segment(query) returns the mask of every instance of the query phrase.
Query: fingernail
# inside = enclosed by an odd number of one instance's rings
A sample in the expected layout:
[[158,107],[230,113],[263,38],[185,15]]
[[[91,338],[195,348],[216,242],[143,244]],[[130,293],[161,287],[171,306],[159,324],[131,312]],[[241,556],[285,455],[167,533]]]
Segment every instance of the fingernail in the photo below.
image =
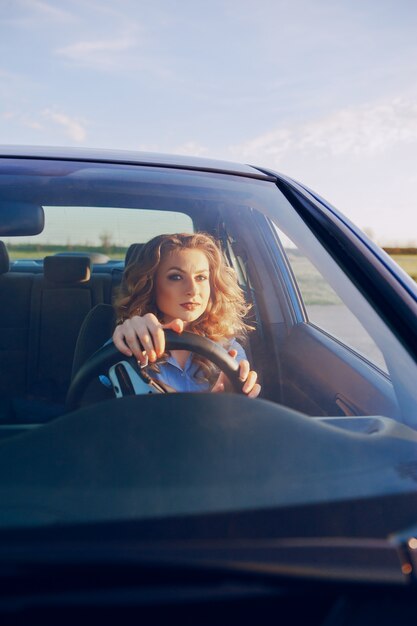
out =
[[139,366],[144,367],[146,367],[148,364],[148,359],[146,356],[141,359],[138,360],[138,362]]
[[153,350],[151,351],[150,351],[149,355],[149,359],[151,362],[155,362],[157,357],[156,354],[157,353]]

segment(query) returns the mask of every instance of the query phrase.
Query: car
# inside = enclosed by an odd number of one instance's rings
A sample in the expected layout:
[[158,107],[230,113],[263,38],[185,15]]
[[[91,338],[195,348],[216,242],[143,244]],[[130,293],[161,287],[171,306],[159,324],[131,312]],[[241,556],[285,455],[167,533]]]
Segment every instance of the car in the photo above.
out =
[[[406,624],[416,622],[417,607],[414,595],[417,540],[417,289],[415,283],[372,241],[329,203],[301,183],[267,168],[198,158],[106,150],[5,146],[0,147],[0,401],[0,536],[1,572],[0,611],[2,621],[55,623],[89,617],[162,623],[169,619],[189,623],[293,622]],[[167,349],[189,349],[213,360],[234,381],[235,393],[151,393],[134,359],[125,358],[109,341],[115,324],[112,302],[124,279],[124,269],[148,240],[157,234],[204,231],[216,239],[250,306],[246,352],[263,385],[260,397],[251,400],[239,392],[235,363],[225,350],[197,335],[166,332]],[[131,366],[133,375],[125,385],[123,376]]]

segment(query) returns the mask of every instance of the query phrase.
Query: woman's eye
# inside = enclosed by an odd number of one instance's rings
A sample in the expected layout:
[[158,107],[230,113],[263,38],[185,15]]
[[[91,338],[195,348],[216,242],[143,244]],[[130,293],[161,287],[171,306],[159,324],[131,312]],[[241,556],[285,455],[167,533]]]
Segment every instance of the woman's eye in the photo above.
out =
[[197,277],[196,275],[196,280],[202,282],[202,281],[206,281],[208,278],[208,276],[202,275],[198,275]]
[[177,274],[171,274],[173,275],[168,275],[168,280],[175,281],[181,280],[181,275]]

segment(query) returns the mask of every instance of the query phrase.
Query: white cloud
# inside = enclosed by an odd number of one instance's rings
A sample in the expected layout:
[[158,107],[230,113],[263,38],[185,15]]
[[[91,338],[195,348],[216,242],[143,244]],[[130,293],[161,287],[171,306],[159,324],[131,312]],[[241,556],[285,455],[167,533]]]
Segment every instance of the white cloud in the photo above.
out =
[[22,94],[31,93],[36,89],[38,85],[36,80],[33,75],[14,72],[0,67],[0,106],[5,107],[8,109],[15,107],[17,101],[21,98]]
[[130,52],[136,47],[136,39],[131,35],[126,34],[118,38],[113,39],[109,39],[82,41],[66,46],[56,50],[57,54],[76,64],[92,68],[108,70],[109,69],[116,69],[120,67],[121,59],[123,53]]
[[45,119],[54,123],[64,128],[65,133],[74,141],[78,143],[83,143],[86,138],[86,129],[78,120],[69,116],[64,113],[59,112],[48,109],[45,109],[42,113],[42,115]]
[[417,181],[415,165],[417,161],[417,98],[410,92],[410,96],[354,107],[347,107],[325,117],[313,119],[300,124],[284,125],[241,144],[230,147],[229,155],[235,160],[267,167],[284,173],[305,184],[317,192],[337,207],[355,223],[372,229],[376,240],[380,243],[407,241],[415,230],[417,206],[414,191]]
[[25,119],[24,118],[23,123],[26,127],[33,129],[31,130],[37,130],[41,131],[45,128],[44,127],[39,121],[29,119]]
[[284,126],[239,145],[229,148],[233,154],[245,159],[266,158],[276,166],[280,166],[286,159],[290,153],[322,155],[329,156],[362,156],[367,157],[384,153],[397,144],[412,143],[417,142],[417,102],[405,99],[398,98],[391,101],[342,109],[324,118],[309,121],[300,125]]
[[47,19],[57,21],[73,21],[74,17],[72,14],[64,10],[41,0],[20,0],[20,4],[21,4],[27,9],[32,10],[40,15],[43,19]]
[[174,155],[194,156],[199,157],[214,157],[214,155],[210,155],[209,149],[195,141],[189,140],[181,144],[163,143],[132,143],[128,145],[124,145],[124,149],[148,153],[152,153]]
[[85,56],[123,50],[131,48],[134,44],[134,42],[128,38],[122,38],[115,40],[89,41],[79,42],[58,50],[59,53],[74,60],[82,60]]
[[16,116],[15,112],[11,111],[7,110],[9,111],[4,111],[1,113],[1,117],[5,120],[12,120]]
[[191,140],[179,145],[173,149],[174,153],[179,155],[198,156],[208,156],[208,149],[194,141]]
[[13,123],[23,127],[38,131],[45,130],[40,120],[34,119],[25,114],[16,111],[6,110],[1,113],[0,118],[4,120],[8,125],[13,124]]

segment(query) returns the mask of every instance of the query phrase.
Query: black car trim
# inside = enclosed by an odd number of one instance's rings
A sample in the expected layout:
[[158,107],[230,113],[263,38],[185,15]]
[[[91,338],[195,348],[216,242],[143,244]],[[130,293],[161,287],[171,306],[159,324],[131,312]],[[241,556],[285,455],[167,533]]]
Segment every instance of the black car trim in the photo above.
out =
[[[339,220],[336,215],[331,216],[325,213],[322,207],[318,206],[316,200],[308,198],[285,179],[279,179],[276,184],[282,193],[325,248],[338,263],[361,293],[371,302],[381,317],[385,321],[408,352],[417,360],[417,339],[415,329],[415,319],[417,312],[416,296],[409,291],[390,270],[378,258],[378,268],[375,263],[375,256],[370,263],[369,255],[372,251],[367,248],[363,251],[358,243],[364,245],[362,241],[358,239],[354,231],[350,230],[349,235],[344,230],[349,227]],[[385,269],[387,276],[381,273]],[[354,242],[352,234],[357,238]],[[406,303],[404,296],[408,296]]]
[[258,213],[256,217],[257,223],[262,233],[263,241],[267,249],[274,268],[275,277],[283,286],[287,300],[287,304],[291,314],[293,323],[299,323],[307,320],[308,318],[303,299],[291,266],[288,260],[284,249],[278,235],[274,230],[269,219],[265,216]]
[[248,171],[240,171],[237,169],[223,169],[222,167],[198,165],[175,164],[164,163],[163,160],[150,163],[145,160],[135,160],[127,158],[114,160],[116,158],[101,156],[97,157],[79,156],[67,156],[63,157],[53,156],[46,156],[16,155],[8,155],[0,152],[0,159],[17,160],[47,161],[93,163],[97,163],[115,165],[127,165],[137,167],[157,168],[181,170],[220,174],[228,176],[232,175],[241,177],[267,181],[275,183],[277,179],[274,175],[265,174],[255,170],[255,168],[253,173]]

